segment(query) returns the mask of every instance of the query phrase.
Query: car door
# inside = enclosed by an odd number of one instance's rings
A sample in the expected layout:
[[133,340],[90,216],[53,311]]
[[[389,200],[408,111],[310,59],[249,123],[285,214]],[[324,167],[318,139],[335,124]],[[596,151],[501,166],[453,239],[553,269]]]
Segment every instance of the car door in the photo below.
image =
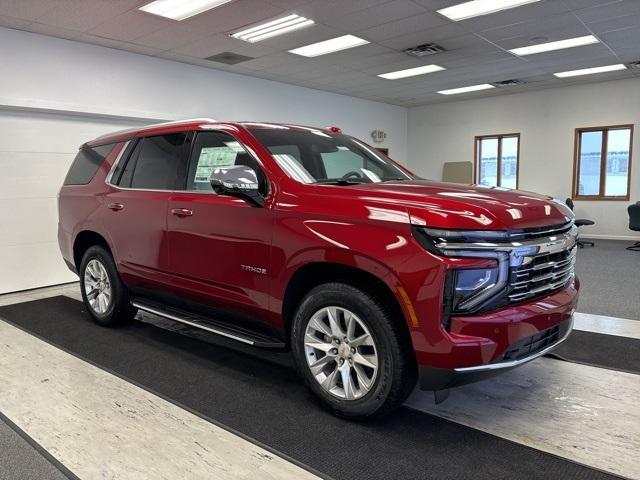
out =
[[186,161],[186,149],[188,133],[183,132],[145,137],[134,140],[128,149],[131,153],[115,169],[109,181],[111,188],[104,198],[105,212],[104,223],[113,243],[119,270],[125,282],[133,289],[155,290],[164,283],[164,275],[169,269],[167,247],[166,224],[166,212],[169,199],[175,186],[178,171]]
[[230,134],[220,131],[202,131],[195,134],[182,190],[174,192],[169,200],[167,226],[169,250],[169,267],[175,278],[175,284],[181,296],[216,307],[254,316],[264,313],[268,308],[268,293],[273,212],[269,206],[259,207],[239,198],[214,193],[208,178],[215,166],[246,165],[256,170],[261,186],[261,193],[266,196],[268,187],[267,179],[255,158]]

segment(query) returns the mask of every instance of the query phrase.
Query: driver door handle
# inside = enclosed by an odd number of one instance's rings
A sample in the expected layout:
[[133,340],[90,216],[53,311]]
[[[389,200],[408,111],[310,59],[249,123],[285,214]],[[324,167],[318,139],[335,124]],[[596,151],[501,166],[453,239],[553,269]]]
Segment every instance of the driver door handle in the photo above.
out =
[[183,218],[188,217],[193,215],[193,211],[189,209],[183,208],[173,208],[170,213],[180,218]]
[[120,203],[111,203],[107,205],[108,208],[113,211],[120,211],[124,209],[124,204]]

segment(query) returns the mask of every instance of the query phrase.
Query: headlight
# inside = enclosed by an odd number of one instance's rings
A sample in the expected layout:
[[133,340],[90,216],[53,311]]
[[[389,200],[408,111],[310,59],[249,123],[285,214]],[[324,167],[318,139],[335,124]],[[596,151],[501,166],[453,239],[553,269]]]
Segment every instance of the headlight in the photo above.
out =
[[499,268],[492,268],[490,269],[468,269],[452,270],[453,280],[453,286],[452,311],[462,311],[470,308],[480,303],[487,298],[486,293],[491,293],[499,281]]
[[445,287],[444,310],[444,321],[446,326],[450,314],[469,314],[503,290],[506,286],[508,281],[510,260],[509,252],[504,250],[504,241],[507,237],[506,232],[463,231],[441,230],[414,227],[414,235],[421,245],[430,252],[440,256],[464,258],[492,259],[496,261],[495,267],[488,268],[452,269],[448,272]]

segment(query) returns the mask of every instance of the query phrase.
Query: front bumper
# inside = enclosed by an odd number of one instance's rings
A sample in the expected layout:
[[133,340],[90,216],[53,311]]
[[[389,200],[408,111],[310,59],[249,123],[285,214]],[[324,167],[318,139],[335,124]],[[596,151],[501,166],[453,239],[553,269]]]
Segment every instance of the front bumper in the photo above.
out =
[[[513,359],[502,359],[492,363],[447,369],[443,368],[437,368],[425,365],[419,365],[419,385],[422,390],[439,390],[474,382],[489,378],[529,362],[550,352],[567,339],[573,329],[573,315],[550,330],[557,327],[557,337],[551,342],[534,349],[529,353]],[[534,343],[534,338],[539,338],[544,331],[531,337],[530,344]],[[528,339],[525,338],[515,343],[526,344]]]

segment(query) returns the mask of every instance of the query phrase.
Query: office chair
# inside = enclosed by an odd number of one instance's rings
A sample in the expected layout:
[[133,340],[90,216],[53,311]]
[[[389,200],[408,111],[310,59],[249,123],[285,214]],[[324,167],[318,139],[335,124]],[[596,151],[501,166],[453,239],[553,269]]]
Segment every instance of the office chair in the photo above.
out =
[[[595,223],[594,221],[586,219],[576,219],[574,222],[577,227],[594,225]],[[578,237],[577,243],[579,248],[583,248],[587,245],[593,247],[595,246],[594,242],[582,240]],[[566,205],[573,211],[574,209],[574,202],[570,197],[565,200]]]
[[[629,230],[636,231],[640,232],[640,201],[633,204],[628,207],[629,221]],[[628,250],[636,251],[640,251],[640,242],[635,242],[635,244],[626,248]]]

